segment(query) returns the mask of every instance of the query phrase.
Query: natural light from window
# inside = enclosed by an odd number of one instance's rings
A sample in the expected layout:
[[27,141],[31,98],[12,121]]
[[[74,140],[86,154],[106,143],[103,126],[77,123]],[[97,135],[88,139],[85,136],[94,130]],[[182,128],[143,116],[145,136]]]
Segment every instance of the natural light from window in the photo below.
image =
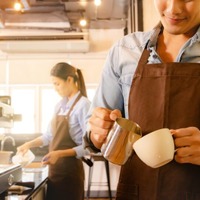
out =
[[[0,133],[8,132],[15,134],[23,134],[44,133],[47,129],[47,127],[50,122],[52,118],[55,106],[61,98],[55,91],[52,87],[52,85],[45,86],[41,85],[19,85],[21,86],[14,85],[10,85],[9,88],[0,87],[0,96],[11,96],[11,105],[14,109],[14,114],[20,114],[23,120],[14,122],[12,128],[7,129],[0,127]],[[96,89],[96,85],[87,86],[87,92],[88,98],[91,102],[95,94]]]

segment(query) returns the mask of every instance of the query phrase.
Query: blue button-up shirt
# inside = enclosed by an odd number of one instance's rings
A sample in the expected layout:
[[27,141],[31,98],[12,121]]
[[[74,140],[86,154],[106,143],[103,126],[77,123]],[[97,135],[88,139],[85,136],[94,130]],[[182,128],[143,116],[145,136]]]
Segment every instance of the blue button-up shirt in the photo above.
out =
[[[90,102],[86,97],[82,96],[76,104],[71,112],[68,120],[69,126],[69,133],[72,139],[77,145],[77,146],[73,148],[76,152],[78,158],[83,157],[81,156],[87,155],[88,151],[83,148],[82,143],[82,139],[84,132],[85,134],[86,126],[86,116],[89,109],[91,103]],[[56,105],[55,110],[55,115],[67,115],[68,112],[74,102],[78,96],[80,92],[78,92],[73,98],[69,100],[66,98],[64,98]],[[43,143],[44,146],[48,145],[51,141],[52,139],[51,122],[48,127],[47,132],[42,135],[42,139]]]
[[[128,118],[128,107],[129,93],[132,82],[132,79],[136,69],[142,52],[148,40],[149,42],[147,47],[150,51],[150,55],[147,63],[158,63],[162,62],[159,56],[156,52],[156,45],[158,36],[161,30],[161,25],[159,25],[151,31],[147,32],[136,32],[125,36],[114,45],[109,52],[105,64],[102,74],[101,80],[95,96],[93,100],[91,108],[88,116],[90,116],[93,108],[96,107],[105,107],[109,109],[117,109],[121,110],[124,117]],[[191,62],[200,63],[200,26],[195,35],[188,41],[185,44],[181,49],[175,61],[176,62]]]

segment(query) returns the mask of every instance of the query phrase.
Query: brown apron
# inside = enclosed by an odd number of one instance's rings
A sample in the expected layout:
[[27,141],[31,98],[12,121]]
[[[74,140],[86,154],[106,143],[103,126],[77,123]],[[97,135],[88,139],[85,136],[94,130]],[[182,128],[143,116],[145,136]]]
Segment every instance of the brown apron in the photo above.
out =
[[[149,57],[149,52],[145,49],[142,54],[135,74],[133,78],[129,99],[129,118],[139,124],[142,129],[143,135],[147,134],[152,131],[165,127],[174,129],[192,126],[200,128],[200,64],[196,63],[174,63],[146,64]],[[149,167],[140,160],[134,152],[124,166],[122,166],[117,192],[116,200],[200,200],[200,166],[189,164],[180,164],[174,161],[174,160],[162,167],[155,169]]]
[[[47,200],[53,200],[57,199],[62,200],[82,200],[84,196],[84,172],[83,165],[81,160],[74,157],[65,157],[58,160],[55,165],[49,165],[49,171],[47,189]],[[68,149],[72,148],[77,146],[71,138],[69,133],[68,120],[70,113],[75,105],[81,97],[81,93],[77,98],[72,106],[66,116],[62,116],[56,115],[52,121],[52,125],[53,139],[50,145],[49,149],[50,151]]]

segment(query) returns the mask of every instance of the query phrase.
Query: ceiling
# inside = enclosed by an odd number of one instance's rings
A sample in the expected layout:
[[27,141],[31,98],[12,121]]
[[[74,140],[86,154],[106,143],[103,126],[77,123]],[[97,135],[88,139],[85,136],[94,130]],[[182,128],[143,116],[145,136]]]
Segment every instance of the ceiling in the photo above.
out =
[[68,31],[82,31],[82,28],[79,24],[79,19],[83,17],[89,22],[84,29],[119,29],[127,27],[128,12],[129,13],[130,0],[103,0],[100,6],[96,7],[93,0],[21,0],[24,6],[23,10],[19,12],[14,11],[13,5],[16,0],[0,0],[0,25],[1,29],[10,29],[14,28],[21,29],[52,29]]

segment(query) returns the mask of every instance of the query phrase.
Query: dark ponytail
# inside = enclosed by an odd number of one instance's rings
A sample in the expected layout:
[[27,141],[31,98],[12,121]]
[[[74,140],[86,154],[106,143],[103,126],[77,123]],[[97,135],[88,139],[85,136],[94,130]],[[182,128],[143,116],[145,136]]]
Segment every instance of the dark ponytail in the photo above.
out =
[[87,93],[84,79],[82,73],[80,69],[77,69],[78,79],[77,81],[78,85],[80,91],[83,96],[87,97]]

